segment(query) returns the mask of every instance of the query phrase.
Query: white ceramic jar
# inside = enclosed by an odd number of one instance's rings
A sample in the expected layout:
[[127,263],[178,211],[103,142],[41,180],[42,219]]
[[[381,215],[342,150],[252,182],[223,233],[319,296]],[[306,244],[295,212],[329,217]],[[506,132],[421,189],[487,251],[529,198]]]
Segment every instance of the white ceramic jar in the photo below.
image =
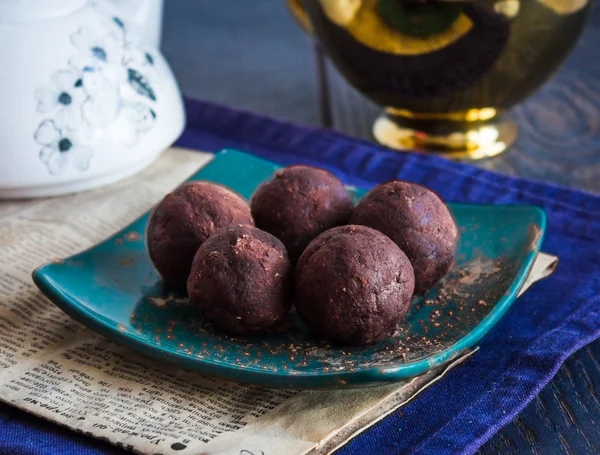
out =
[[117,181],[146,167],[181,134],[185,121],[181,95],[172,72],[157,47],[160,31],[161,0],[0,0],[0,115],[0,198],[18,198],[56,195],[88,189]]

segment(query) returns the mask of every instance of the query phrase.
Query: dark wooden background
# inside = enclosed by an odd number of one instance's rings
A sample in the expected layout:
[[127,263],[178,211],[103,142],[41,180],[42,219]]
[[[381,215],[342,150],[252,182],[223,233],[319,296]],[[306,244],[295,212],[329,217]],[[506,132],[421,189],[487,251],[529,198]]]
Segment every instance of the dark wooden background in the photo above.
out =
[[[371,138],[370,127],[379,110],[350,88],[329,65],[326,72],[317,74],[313,46],[288,15],[282,0],[166,0],[163,49],[175,72],[186,96],[208,99],[301,123],[319,126],[329,126],[358,137]],[[520,139],[510,151],[497,158],[479,162],[479,166],[500,172],[553,182],[600,193],[600,7],[595,5],[590,21],[576,49],[562,68],[537,94],[513,111],[521,126]],[[570,356],[555,377],[512,423],[506,426],[480,449],[479,454],[600,454],[600,340]],[[323,125],[318,101],[323,90],[328,90],[331,125]]]

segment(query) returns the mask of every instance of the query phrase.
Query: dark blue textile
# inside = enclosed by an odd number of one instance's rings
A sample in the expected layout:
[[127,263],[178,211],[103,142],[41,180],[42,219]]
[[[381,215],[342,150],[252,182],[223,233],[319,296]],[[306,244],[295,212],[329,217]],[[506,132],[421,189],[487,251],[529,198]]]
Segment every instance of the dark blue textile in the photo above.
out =
[[[422,183],[439,192],[446,200],[483,203],[523,203],[542,206],[548,214],[548,232],[544,245],[544,251],[560,256],[561,262],[555,275],[537,285],[516,302],[505,317],[482,342],[480,351],[467,362],[449,373],[444,379],[425,391],[412,402],[351,441],[337,453],[345,455],[356,454],[396,455],[400,453],[430,454],[471,453],[518,413],[552,377],[566,357],[600,335],[600,198],[574,190],[503,176],[470,166],[420,154],[398,153],[333,132],[300,127],[202,102],[187,101],[188,127],[178,143],[183,146],[213,152],[226,147],[238,148],[284,164],[309,163],[328,168],[349,184],[369,187],[382,180],[400,178]],[[58,453],[69,455],[112,453],[121,453],[104,443],[81,436],[4,405],[0,405],[0,453],[13,455]]]

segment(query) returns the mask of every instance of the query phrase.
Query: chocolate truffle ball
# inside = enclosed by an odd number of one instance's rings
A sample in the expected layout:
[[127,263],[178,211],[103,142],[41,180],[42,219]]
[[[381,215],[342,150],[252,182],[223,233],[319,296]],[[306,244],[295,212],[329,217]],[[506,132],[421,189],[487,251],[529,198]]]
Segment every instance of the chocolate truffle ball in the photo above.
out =
[[236,224],[253,224],[253,220],[247,203],[241,196],[218,184],[202,181],[196,181],[181,186],[168,195],[159,203],[151,214],[146,233],[148,252],[155,267],[167,284],[173,287],[184,289],[186,284],[193,258],[200,245],[217,229]]
[[349,223],[368,226],[382,232],[395,242],[411,261],[415,275],[415,293],[420,295],[427,291],[453,267],[458,236],[458,230],[454,219],[449,209],[436,193],[422,186],[404,181],[390,181],[377,186],[361,199],[355,208]]
[[337,343],[355,345],[361,345],[384,339],[404,316],[410,307],[414,286],[413,270],[409,260],[396,244],[380,232],[364,226],[348,225],[326,231],[310,243],[298,261],[295,274],[295,292],[297,313],[310,328],[325,338]]
[[328,229],[345,224],[350,216],[352,208],[352,198],[338,178],[325,170],[309,166],[295,165],[276,171],[273,178],[258,187],[251,199],[251,209],[257,227],[273,234],[284,243],[293,262],[297,260],[311,240]]
[[197,250],[187,284],[187,290],[192,304],[196,306],[205,320],[210,322],[227,333],[234,335],[246,335],[259,333],[279,322],[287,313],[291,303],[291,293],[293,276],[292,267],[284,246],[277,238],[252,226],[241,225],[222,229],[216,232]]

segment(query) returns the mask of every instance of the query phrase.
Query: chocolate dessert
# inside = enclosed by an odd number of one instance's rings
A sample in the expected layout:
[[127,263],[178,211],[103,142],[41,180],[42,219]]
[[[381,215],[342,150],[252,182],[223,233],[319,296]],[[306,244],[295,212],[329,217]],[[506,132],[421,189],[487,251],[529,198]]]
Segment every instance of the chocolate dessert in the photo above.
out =
[[311,242],[298,261],[295,274],[295,292],[297,313],[311,329],[325,338],[340,344],[361,345],[384,339],[409,310],[414,287],[413,270],[409,260],[396,244],[380,232],[364,226],[348,225],[326,231]]
[[436,193],[420,185],[404,181],[390,181],[377,186],[361,199],[355,208],[349,223],[368,226],[381,232],[393,240],[408,257],[413,267],[415,276],[415,293],[421,295],[447,274],[454,264],[456,247],[458,239],[458,229],[450,210]]
[[291,295],[293,270],[285,248],[281,241],[270,234],[248,225],[240,225],[222,229],[213,234],[198,250],[195,256],[187,284],[187,289],[192,305],[196,306],[204,319],[230,335],[247,335],[259,333],[279,322],[286,314],[291,304]]
[[151,214],[147,230],[147,245],[149,254],[154,266],[169,286],[184,289],[186,284],[193,258],[200,245],[217,229],[231,225],[242,224],[253,224],[253,220],[247,203],[241,196],[221,185],[204,181],[197,181],[183,185],[164,197]]
[[274,235],[284,243],[293,262],[297,260],[311,240],[328,229],[345,224],[350,216],[352,208],[352,198],[339,179],[325,170],[309,166],[295,165],[278,170],[272,179],[261,184],[257,189],[251,199],[252,214],[258,227]]

